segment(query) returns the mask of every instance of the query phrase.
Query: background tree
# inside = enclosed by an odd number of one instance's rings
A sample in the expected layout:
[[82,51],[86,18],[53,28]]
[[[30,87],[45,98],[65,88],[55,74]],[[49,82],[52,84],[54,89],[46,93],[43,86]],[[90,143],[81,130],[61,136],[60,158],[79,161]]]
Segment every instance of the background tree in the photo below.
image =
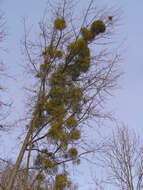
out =
[[119,189],[122,190],[140,190],[142,189],[143,171],[143,145],[140,140],[139,136],[132,130],[128,129],[128,127],[124,126],[123,127],[119,127],[113,130],[113,132],[111,136],[107,142],[106,140],[105,147],[103,154],[99,156],[100,163],[105,169],[106,167],[107,175],[107,179],[103,182],[114,185]]
[[[5,91],[5,86],[3,85],[3,81],[6,77],[7,80],[9,76],[8,75],[6,72],[5,68],[6,68],[4,63],[3,62],[1,57],[0,59],[0,81],[1,79],[0,86],[0,91],[2,92],[0,98],[0,122],[1,120],[0,126],[0,130],[4,130],[3,124],[2,121],[7,117],[8,109],[7,109],[10,105],[6,99],[5,101],[3,95]],[[0,49],[1,53],[5,51],[5,49],[3,45],[3,43],[6,38],[7,34],[6,21],[4,13],[1,10],[0,12]]]
[[[61,190],[70,188],[71,182],[68,176],[67,164],[71,162],[74,164],[78,164],[81,158],[88,153],[95,151],[98,147],[91,150],[86,148],[82,138],[82,131],[86,130],[87,123],[94,118],[108,118],[111,116],[104,114],[102,107],[107,97],[115,86],[120,73],[117,64],[119,57],[117,52],[110,51],[111,49],[110,42],[114,24],[117,19],[118,15],[108,14],[105,10],[95,11],[94,2],[95,1],[91,0],[88,7],[85,11],[81,20],[74,20],[73,13],[72,1],[68,0],[62,0],[51,6],[51,11],[53,14],[50,21],[47,19],[40,21],[40,36],[39,41],[32,42],[28,39],[28,35],[25,27],[25,35],[24,44],[25,50],[29,63],[29,69],[36,82],[34,88],[29,90],[35,93],[30,100],[30,116],[31,118],[27,126],[28,131],[18,158],[7,187],[7,190],[11,190],[14,179],[26,150],[27,150],[27,169],[25,177],[24,189],[27,190],[29,172],[29,168],[33,165],[40,175],[49,176],[49,180],[54,178],[54,185],[53,189],[57,189]],[[32,155],[36,156],[34,163],[31,161]]]

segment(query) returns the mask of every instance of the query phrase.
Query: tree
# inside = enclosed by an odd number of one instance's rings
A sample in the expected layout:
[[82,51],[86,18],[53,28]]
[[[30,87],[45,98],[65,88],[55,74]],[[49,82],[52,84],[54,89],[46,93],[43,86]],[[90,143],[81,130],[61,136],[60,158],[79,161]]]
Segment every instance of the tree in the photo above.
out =
[[25,190],[27,189],[29,171],[31,164],[32,153],[36,151],[36,157],[33,165],[42,175],[54,178],[54,185],[53,189],[57,189],[62,190],[70,188],[71,182],[69,179],[66,165],[70,162],[78,164],[82,156],[94,150],[85,150],[82,138],[82,131],[86,124],[85,122],[95,118],[103,118],[110,117],[101,112],[106,98],[111,92],[116,85],[117,80],[121,74],[117,66],[119,60],[119,56],[111,51],[109,44],[114,24],[117,15],[107,15],[105,11],[93,12],[95,9],[93,0],[91,0],[88,7],[84,13],[84,17],[78,26],[78,20],[74,21],[71,6],[71,0],[62,0],[57,2],[57,6],[51,6],[53,15],[52,20],[48,25],[48,20],[42,20],[40,23],[40,37],[39,42],[32,42],[28,39],[28,35],[25,27],[25,37],[24,42],[25,52],[29,62],[29,67],[36,83],[33,90],[30,89],[34,94],[30,103],[31,118],[27,127],[28,131],[7,187],[7,190],[11,190],[15,177],[25,152],[27,150],[27,169],[25,177]]
[[[4,52],[3,44],[2,44],[6,38],[7,34],[6,21],[4,13],[1,10],[0,13],[0,48],[1,54],[3,50]],[[8,110],[7,109],[10,105],[9,103],[3,100],[3,96],[1,94],[0,103],[0,119],[1,121],[0,126],[0,130],[4,130],[3,124],[2,123],[2,119],[3,121],[6,117],[8,112],[7,112]],[[5,71],[5,65],[1,59],[0,61],[0,75],[1,81],[3,80],[3,78],[6,78],[7,80],[8,76]],[[5,89],[5,87],[2,83],[1,85],[2,82],[0,83],[0,91],[4,93]]]
[[118,189],[123,190],[140,190],[142,189],[143,171],[143,145],[140,140],[139,136],[132,130],[128,129],[128,127],[124,126],[123,127],[119,127],[113,130],[113,132],[111,136],[108,141],[106,141],[105,149],[104,150],[103,154],[99,156],[100,158],[100,164],[105,166],[103,167],[106,168],[108,172],[107,176],[106,183],[115,185]]

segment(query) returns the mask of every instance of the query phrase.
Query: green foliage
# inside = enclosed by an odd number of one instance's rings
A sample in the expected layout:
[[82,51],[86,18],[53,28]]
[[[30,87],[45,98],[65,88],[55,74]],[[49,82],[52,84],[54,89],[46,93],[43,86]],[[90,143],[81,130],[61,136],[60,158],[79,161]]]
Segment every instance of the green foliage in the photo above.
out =
[[44,167],[47,169],[52,169],[58,164],[56,162],[52,161],[48,158],[46,159],[44,159]]
[[48,133],[47,136],[48,137],[53,138],[51,139],[57,140],[61,138],[62,134],[62,130],[61,127],[63,126],[58,123],[53,121],[52,123],[51,121],[51,128],[50,128]]
[[60,86],[55,85],[55,86],[52,87],[49,93],[50,97],[53,99],[51,100],[55,102],[55,107],[57,105],[61,105],[64,101],[66,98],[66,89]]
[[63,104],[57,105],[57,100],[52,100],[48,102],[46,106],[46,110],[48,114],[52,116],[53,119],[58,119],[59,117],[62,118],[66,115],[66,110]]
[[98,21],[94,21],[91,26],[91,32],[96,35],[101,34],[99,33],[104,33],[106,29],[106,27],[103,21],[101,20],[96,20]]
[[57,58],[61,58],[63,56],[63,52],[59,50],[56,50],[55,53],[55,57]]
[[67,71],[69,75],[70,77],[71,75],[71,79],[74,81],[76,81],[79,76],[80,76],[80,72],[79,65],[78,65],[74,63],[75,64],[72,64],[67,67]]
[[[98,21],[94,21],[91,25],[90,30],[86,28],[82,28],[81,31],[81,33],[84,40],[85,38],[85,40],[90,42],[90,41],[94,40],[95,36],[101,33],[104,33],[106,29],[106,27],[103,21],[101,20],[96,20]],[[110,20],[112,20],[112,17],[110,16],[107,18]]]
[[93,33],[89,30],[86,28],[82,28],[81,30],[82,36],[85,40],[90,41],[94,40],[94,36],[95,37]]
[[52,86],[56,85],[59,86],[63,86],[64,87],[66,85],[67,77],[66,73],[58,72],[54,72],[51,77],[50,84]]
[[64,174],[60,174],[56,176],[55,182],[55,186],[54,190],[63,190],[67,187],[70,187],[71,183],[67,178],[68,177]]
[[43,51],[43,56],[46,56],[47,55],[52,58],[54,57],[54,48],[51,44],[50,46],[46,47],[44,53]]
[[45,178],[44,174],[39,173],[38,175],[37,173],[36,179],[39,181],[43,181]]
[[72,86],[70,86],[67,93],[68,93],[68,97],[70,101],[69,102],[70,104],[74,104],[75,103],[76,104],[80,102],[82,98],[82,92],[80,88],[79,87],[75,87],[73,84]]
[[88,44],[86,40],[82,38],[81,38],[76,41],[70,44],[67,49],[68,49],[69,53],[70,54],[66,57],[66,61],[67,63],[70,59],[71,63],[67,65],[67,72],[71,77],[73,81],[77,80],[77,79],[83,72],[87,72],[90,66],[90,51],[88,47]]
[[86,57],[90,57],[90,51],[87,45],[86,47],[81,50],[83,51],[80,51],[79,56],[79,57],[83,58]]
[[70,44],[67,48],[69,52],[72,52],[70,53],[74,56],[85,50],[87,47],[87,42],[83,39],[81,38],[76,41]]
[[55,49],[55,47],[51,45],[47,47],[46,46],[44,53],[43,51],[43,56],[46,56],[46,62],[49,63],[49,61],[47,57],[48,56],[51,58],[61,58],[63,56],[63,52],[59,50]]
[[76,158],[78,154],[78,152],[76,148],[71,148],[68,152],[69,157],[73,158],[71,159],[76,159]]
[[77,64],[75,65],[79,68],[80,72],[87,72],[90,66],[90,58],[88,57],[83,57],[85,58],[78,59],[75,64]]
[[48,57],[45,57],[44,61],[45,65],[49,65],[50,62],[49,61]]
[[74,116],[72,116],[68,117],[68,119],[66,121],[66,126],[70,128],[76,127],[78,123],[78,122],[75,118]]
[[[35,161],[35,165],[36,165],[45,169],[47,173],[52,174],[56,173],[58,168],[57,165],[57,163],[54,159],[50,158],[49,158],[45,156],[46,154],[45,155],[39,154],[38,154]],[[37,180],[41,180],[44,179],[45,176],[42,174],[38,174],[37,178],[38,177],[39,179]]]
[[60,30],[64,30],[66,27],[66,20],[65,22],[64,18],[58,18],[54,21],[54,25],[55,29]]
[[71,134],[71,138],[72,140],[76,140],[80,139],[80,131],[78,130],[73,130]]
[[41,64],[40,66],[40,70],[43,71],[46,69],[46,64]]

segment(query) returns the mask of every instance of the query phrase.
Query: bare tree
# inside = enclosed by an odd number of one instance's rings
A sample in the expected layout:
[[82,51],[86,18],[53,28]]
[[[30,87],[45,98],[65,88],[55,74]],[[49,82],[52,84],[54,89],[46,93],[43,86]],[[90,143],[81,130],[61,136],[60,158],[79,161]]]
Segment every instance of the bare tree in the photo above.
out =
[[113,132],[111,136],[108,141],[105,142],[105,146],[103,154],[99,155],[100,164],[106,168],[107,172],[107,177],[104,183],[108,183],[116,186],[118,189],[123,190],[141,190],[143,186],[142,182],[143,178],[143,145],[140,140],[139,136],[132,130],[125,126],[121,127],[119,127],[113,130]]
[[[9,113],[9,109],[11,104],[9,100],[9,96],[8,98],[6,98],[5,93],[7,93],[6,90],[6,86],[4,84],[5,82],[3,81],[13,77],[10,77],[7,70],[6,69],[5,62],[3,61],[1,56],[0,57],[0,131],[8,130],[7,129],[7,128],[3,121],[8,117]],[[3,43],[5,40],[8,33],[7,30],[5,14],[0,10],[0,50],[1,54],[6,52],[6,48],[4,47]]]

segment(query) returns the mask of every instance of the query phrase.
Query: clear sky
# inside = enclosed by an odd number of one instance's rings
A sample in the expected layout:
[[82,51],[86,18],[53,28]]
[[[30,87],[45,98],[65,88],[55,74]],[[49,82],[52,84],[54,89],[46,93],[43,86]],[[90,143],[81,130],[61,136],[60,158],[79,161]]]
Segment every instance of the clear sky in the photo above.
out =
[[[143,139],[143,99],[143,62],[142,64],[143,56],[143,23],[142,25],[143,17],[143,0],[122,0],[118,1],[112,0],[96,0],[97,2],[113,5],[117,4],[121,7],[123,11],[123,15],[122,19],[123,23],[122,30],[125,34],[120,35],[126,37],[126,43],[125,41],[126,48],[125,55],[123,55],[124,59],[122,66],[122,70],[124,71],[124,75],[118,83],[122,87],[113,94],[116,95],[112,97],[109,104],[111,108],[116,112],[116,116],[122,121],[130,127],[136,129]],[[18,79],[15,81],[9,81],[10,86],[11,84],[10,93],[14,102],[14,106],[17,111],[13,113],[13,117],[17,117],[21,116],[23,105],[20,103],[23,102],[23,97],[22,88],[20,85],[24,79],[22,71],[23,58],[21,54],[20,45],[20,40],[22,37],[23,29],[22,19],[25,15],[32,25],[36,24],[40,19],[46,6],[46,0],[4,0],[0,2],[1,10],[5,13],[7,22],[8,32],[8,36],[6,40],[4,46],[9,50],[5,53],[2,53],[2,57],[6,64],[6,66],[9,70],[11,75]],[[9,151],[12,151],[14,154],[13,148],[18,145],[11,143],[8,144],[4,143],[4,145],[1,149],[2,155],[9,155]],[[10,142],[14,142],[15,135],[12,135]],[[81,0],[81,6],[87,2],[86,0]],[[5,143],[4,137],[3,139]]]

